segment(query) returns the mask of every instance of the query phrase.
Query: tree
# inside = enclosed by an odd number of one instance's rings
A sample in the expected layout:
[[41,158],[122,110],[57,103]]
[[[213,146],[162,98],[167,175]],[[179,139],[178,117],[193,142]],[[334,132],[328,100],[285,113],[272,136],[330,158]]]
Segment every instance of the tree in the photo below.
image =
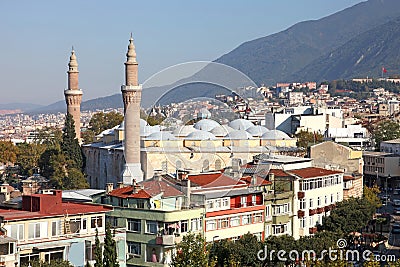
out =
[[363,192],[363,196],[370,204],[370,205],[376,209],[382,206],[382,203],[378,195],[380,192],[378,186],[374,186],[370,188],[371,187],[364,186]]
[[95,113],[91,118],[88,129],[82,135],[84,143],[89,143],[93,142],[93,138],[100,133],[105,130],[110,129],[116,126],[121,124],[124,118],[124,116],[117,112],[113,111],[111,112],[105,113],[101,112]]
[[261,261],[258,259],[257,254],[262,248],[261,243],[258,241],[256,236],[249,233],[247,233],[240,237],[240,239],[235,242],[233,259],[238,260],[242,267],[243,266],[261,266]]
[[94,254],[95,262],[94,267],[104,267],[103,262],[103,256],[102,249],[98,235],[98,230],[96,227],[95,242]]
[[83,154],[82,152],[77,138],[76,138],[74,122],[72,115],[68,113],[66,116],[65,124],[62,138],[61,149],[66,158],[73,161],[73,166],[70,166],[82,170],[83,170],[84,164]]
[[352,232],[360,231],[361,228],[365,227],[372,218],[375,211],[375,207],[370,204],[366,198],[351,198],[342,202],[338,202],[336,208],[332,210],[330,216],[323,218],[323,222],[322,229],[325,230],[334,232],[337,231],[346,235]]
[[103,261],[104,267],[119,267],[119,265],[117,257],[117,252],[116,243],[111,232],[111,225],[107,222],[106,229],[106,233],[104,243],[104,250]]
[[66,190],[79,189],[89,188],[89,185],[82,172],[79,170],[75,168],[69,168],[68,170],[67,168],[67,173],[63,180],[62,187],[62,189]]
[[396,122],[388,120],[386,120],[378,123],[374,130],[372,134],[375,141],[375,150],[379,150],[381,141],[385,141],[400,138],[400,124]]
[[215,263],[212,261],[209,262],[209,252],[206,243],[204,239],[200,234],[196,235],[192,233],[190,233],[182,237],[184,238],[182,240],[176,247],[176,252],[173,256],[171,266],[174,267],[204,266],[207,267],[215,266]]
[[301,130],[296,136],[298,140],[297,142],[297,146],[306,149],[311,145],[322,142],[323,140],[323,135],[319,134]]
[[32,175],[34,170],[38,167],[39,167],[39,163],[41,156],[44,152],[46,150],[46,146],[42,144],[32,143],[33,144],[23,143],[18,145],[19,151],[17,157],[17,164],[21,167],[22,171],[22,174],[28,175]]
[[10,163],[13,164],[16,162],[17,158],[18,151],[18,147],[13,144],[12,142],[8,141],[0,141],[0,162],[5,164],[8,166]]
[[234,251],[235,247],[235,243],[230,240],[226,239],[222,239],[224,240],[220,240],[217,242],[213,242],[210,247],[210,253],[209,258],[214,259],[216,259],[217,266],[240,266],[240,262],[239,259],[235,258]]

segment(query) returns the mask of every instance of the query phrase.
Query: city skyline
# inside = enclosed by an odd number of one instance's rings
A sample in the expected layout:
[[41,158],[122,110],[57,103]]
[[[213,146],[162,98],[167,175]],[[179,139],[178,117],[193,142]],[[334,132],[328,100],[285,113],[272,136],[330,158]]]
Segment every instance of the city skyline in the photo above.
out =
[[[63,96],[63,90],[67,88],[66,72],[71,46],[74,46],[79,63],[81,88],[85,91],[84,100],[118,93],[123,80],[122,72],[126,41],[132,31],[139,54],[138,60],[142,69],[139,79],[141,83],[157,72],[172,65],[194,60],[214,60],[245,42],[251,40],[284,30],[297,22],[324,17],[363,1],[357,0],[345,0],[325,2],[310,0],[299,2],[287,0],[278,2],[253,2],[251,6],[244,2],[234,1],[229,4],[208,2],[196,3],[180,3],[176,1],[165,3],[158,1],[147,3],[120,2],[116,5],[101,1],[70,2],[56,5],[49,1],[31,3],[26,1],[21,3],[1,2],[3,33],[4,41],[0,46],[4,54],[0,69],[3,74],[2,92],[9,91],[2,98],[0,103],[25,102],[46,105],[61,100]],[[269,11],[282,9],[282,13]],[[19,57],[24,60],[14,60]],[[180,24],[184,19],[185,25]]]

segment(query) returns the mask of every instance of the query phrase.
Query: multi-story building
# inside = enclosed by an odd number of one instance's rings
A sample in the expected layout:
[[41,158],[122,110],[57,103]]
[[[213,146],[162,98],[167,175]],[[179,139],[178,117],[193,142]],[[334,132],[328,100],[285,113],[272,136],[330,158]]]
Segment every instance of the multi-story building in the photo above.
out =
[[[175,184],[169,181],[173,177],[163,176],[157,176],[151,179],[147,179],[139,184],[125,186],[120,184],[118,188],[114,189],[112,183],[108,184],[106,203],[113,205],[114,209],[110,214],[110,221],[113,222],[114,226],[126,228],[127,254],[127,260],[126,262],[128,266],[168,266],[172,259],[172,253],[175,245],[181,241],[183,235],[189,232],[199,233],[203,234],[204,208],[204,203],[200,198],[201,205],[197,203],[199,201],[190,198],[190,185],[179,190]],[[193,206],[188,204],[193,202]]]
[[388,188],[395,188],[399,187],[400,183],[400,156],[393,153],[381,152],[377,152],[363,151],[364,171],[364,177],[366,185],[370,186],[374,185],[378,185],[384,188],[387,182]]
[[[94,256],[92,252],[95,244],[95,231],[98,230],[100,242],[103,242],[105,231],[105,214],[113,208],[102,205],[62,202],[62,192],[57,190],[50,194],[33,194],[22,197],[22,209],[0,209],[0,216],[1,230],[4,236],[8,236],[0,239],[1,246],[10,248],[4,253],[0,257],[5,266],[20,266],[28,263],[33,260],[40,260],[50,262],[55,259],[69,260],[74,266],[84,266],[88,262],[93,264]],[[118,257],[120,266],[125,266],[125,232],[116,231],[115,237],[118,249]]]

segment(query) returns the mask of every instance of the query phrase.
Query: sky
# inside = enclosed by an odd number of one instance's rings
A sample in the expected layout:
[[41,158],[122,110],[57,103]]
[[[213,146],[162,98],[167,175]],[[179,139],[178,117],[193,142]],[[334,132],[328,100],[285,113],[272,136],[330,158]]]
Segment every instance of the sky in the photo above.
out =
[[129,37],[133,34],[139,65],[139,79],[141,83],[156,73],[172,65],[193,61],[212,61],[229,52],[244,42],[279,32],[301,21],[318,19],[337,12],[365,0],[234,0],[226,1],[204,0],[200,1],[158,0],[135,1],[131,0],[106,1],[100,0],[71,0],[65,1],[43,0],[21,0],[17,1],[3,0],[0,4],[0,74],[0,104],[11,103],[31,103],[45,105],[64,99],[63,91],[67,86],[67,66],[72,46],[76,52],[80,73],[79,80],[83,93],[83,101],[119,93],[121,85],[124,81],[124,63]]

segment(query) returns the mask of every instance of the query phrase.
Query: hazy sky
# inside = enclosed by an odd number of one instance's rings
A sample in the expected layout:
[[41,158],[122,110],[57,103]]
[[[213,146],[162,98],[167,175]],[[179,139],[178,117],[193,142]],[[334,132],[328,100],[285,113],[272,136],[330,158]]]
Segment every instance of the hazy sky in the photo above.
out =
[[67,66],[72,44],[74,46],[78,59],[80,75],[80,86],[84,91],[83,100],[120,93],[120,87],[124,79],[124,61],[130,33],[133,32],[139,64],[139,78],[142,82],[155,73],[174,64],[197,60],[213,60],[235,48],[243,42],[284,30],[297,22],[324,17],[363,1],[359,0],[241,0],[219,1],[211,0],[185,1],[171,0],[147,1],[122,0],[118,1],[80,0],[57,1],[51,0],[26,1],[0,0],[0,49],[1,53],[0,74],[1,103],[24,102],[48,105],[64,98],[63,91],[67,85]]

